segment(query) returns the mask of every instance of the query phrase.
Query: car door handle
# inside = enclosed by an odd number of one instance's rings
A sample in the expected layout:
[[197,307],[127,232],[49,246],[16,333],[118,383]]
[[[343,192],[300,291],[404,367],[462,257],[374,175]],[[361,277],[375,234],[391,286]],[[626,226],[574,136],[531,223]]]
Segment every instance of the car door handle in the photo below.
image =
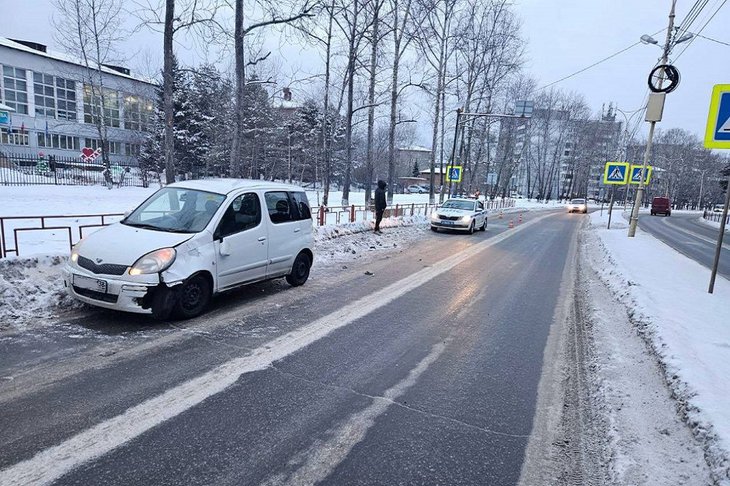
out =
[[301,231],[301,228],[298,228],[294,229],[294,232],[297,233]]
[[268,238],[264,237],[259,237],[258,240],[260,242],[262,242],[266,240]]

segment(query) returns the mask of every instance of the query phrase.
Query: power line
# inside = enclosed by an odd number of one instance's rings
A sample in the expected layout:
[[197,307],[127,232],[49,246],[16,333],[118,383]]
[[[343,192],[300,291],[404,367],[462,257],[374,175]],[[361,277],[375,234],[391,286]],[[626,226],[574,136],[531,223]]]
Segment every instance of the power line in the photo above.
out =
[[698,34],[692,34],[694,35],[701,38],[726,46],[730,46],[730,43],[722,41],[709,37]]
[[678,32],[682,33],[686,32],[699,16],[704,8],[706,7],[710,0],[697,0],[684,19],[680,24],[677,29]]
[[713,19],[719,11],[725,4],[728,0],[723,0],[714,12],[709,18],[702,26],[692,39],[689,40],[689,41],[682,51],[673,59],[675,63],[693,43],[696,39]]

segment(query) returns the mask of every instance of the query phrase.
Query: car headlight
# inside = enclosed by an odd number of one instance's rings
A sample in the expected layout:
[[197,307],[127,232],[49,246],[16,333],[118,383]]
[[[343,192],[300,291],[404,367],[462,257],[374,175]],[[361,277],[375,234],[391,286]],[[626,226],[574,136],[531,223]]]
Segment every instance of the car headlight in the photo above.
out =
[[85,240],[82,238],[74,245],[73,245],[71,253],[70,258],[73,263],[77,263],[79,256],[79,250],[81,243]]
[[430,217],[432,221],[438,221],[440,219],[438,213],[432,213]]
[[136,261],[128,273],[131,275],[158,273],[163,271],[170,267],[175,260],[176,256],[176,250],[173,248],[163,248],[149,253],[143,256]]
[[473,218],[470,216],[464,216],[459,219],[463,222],[468,222]]

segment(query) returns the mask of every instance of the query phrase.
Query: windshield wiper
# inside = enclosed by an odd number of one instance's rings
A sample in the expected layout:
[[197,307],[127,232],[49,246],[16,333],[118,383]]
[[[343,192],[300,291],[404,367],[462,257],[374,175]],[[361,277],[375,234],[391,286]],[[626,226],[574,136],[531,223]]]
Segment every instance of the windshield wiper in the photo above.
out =
[[124,224],[130,226],[139,228],[155,230],[160,231],[169,231],[169,230],[154,225],[142,223],[138,223],[122,222]]

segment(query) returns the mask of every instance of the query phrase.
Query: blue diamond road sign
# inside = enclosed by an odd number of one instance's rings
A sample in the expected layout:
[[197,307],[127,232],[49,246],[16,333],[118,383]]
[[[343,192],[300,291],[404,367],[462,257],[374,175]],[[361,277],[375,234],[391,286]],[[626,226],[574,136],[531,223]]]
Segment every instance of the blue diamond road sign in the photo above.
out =
[[615,184],[616,185],[622,185],[628,183],[629,169],[629,164],[625,162],[607,162],[605,166],[603,183],[607,185]]
[[730,84],[715,85],[713,89],[708,119],[706,128],[704,144],[706,148],[721,148],[730,149]]
[[462,178],[462,166],[449,166],[447,172],[447,181],[452,182],[461,182]]
[[[643,167],[642,165],[632,165],[631,168],[630,184],[641,184],[641,175]],[[650,181],[652,172],[652,166],[647,166],[647,170],[644,176],[644,186],[648,185]]]

